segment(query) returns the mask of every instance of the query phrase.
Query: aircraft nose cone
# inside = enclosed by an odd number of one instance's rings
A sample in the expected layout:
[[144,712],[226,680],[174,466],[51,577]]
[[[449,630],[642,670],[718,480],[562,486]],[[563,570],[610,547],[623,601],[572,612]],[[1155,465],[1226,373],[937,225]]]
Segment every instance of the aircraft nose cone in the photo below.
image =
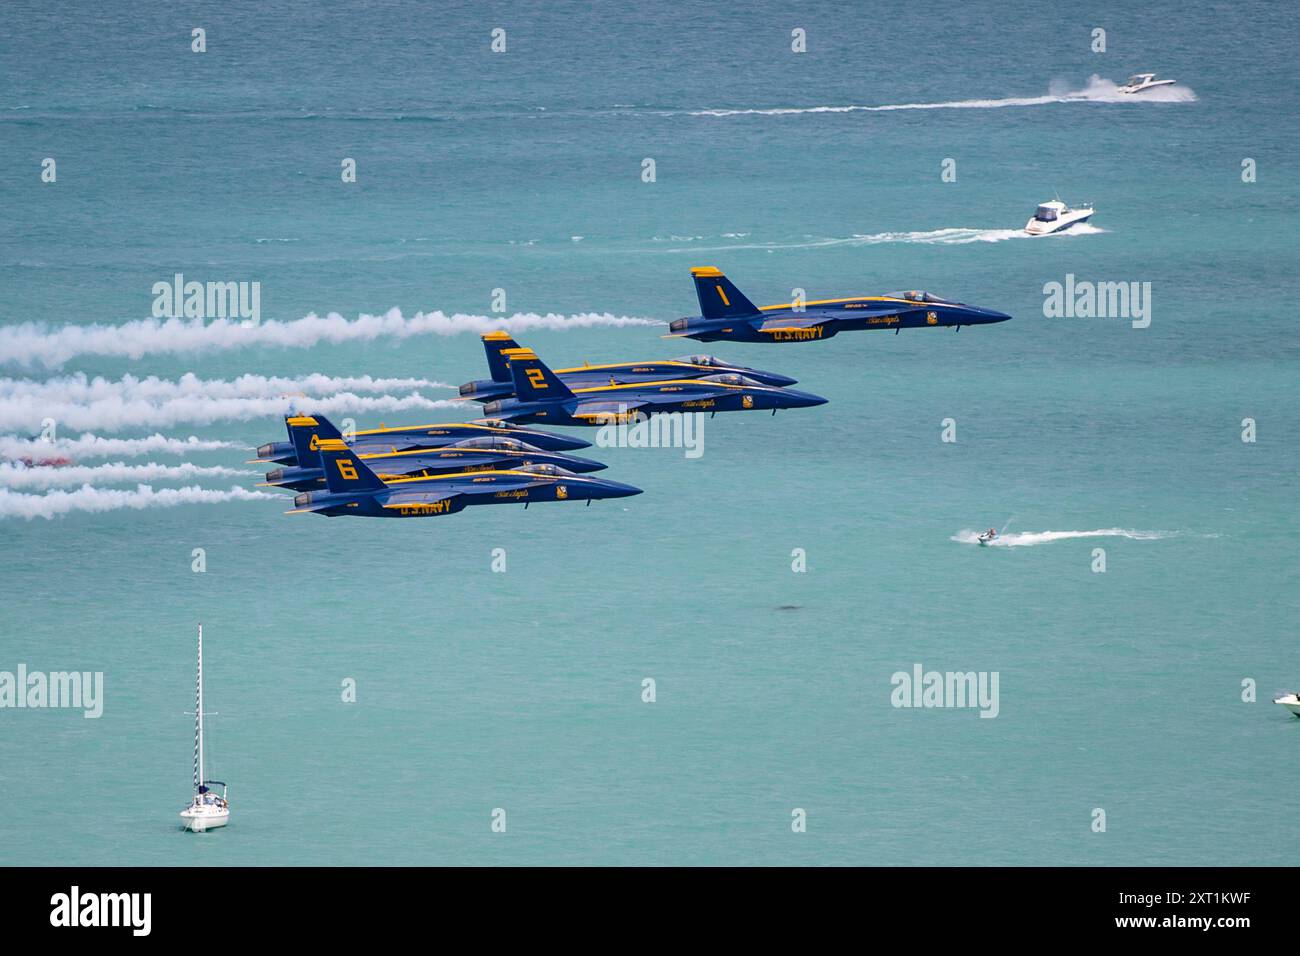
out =
[[788,407],[813,407],[828,403],[828,399],[810,393],[789,389],[784,393],[789,401]]
[[582,439],[565,436],[554,435],[552,439],[557,450],[561,450],[568,451],[591,447],[591,442]]
[[983,321],[990,324],[1009,320],[1013,317],[1008,314],[993,310],[981,310],[984,317]]
[[781,387],[788,387],[798,383],[796,379],[777,373],[763,372],[764,375],[771,384]]
[[604,497],[615,498],[633,496],[643,493],[642,489],[623,483],[606,480],[602,480],[602,485],[605,491]]
[[603,462],[571,455],[567,456],[567,460],[561,465],[569,470],[578,473],[594,472],[606,469],[608,466]]

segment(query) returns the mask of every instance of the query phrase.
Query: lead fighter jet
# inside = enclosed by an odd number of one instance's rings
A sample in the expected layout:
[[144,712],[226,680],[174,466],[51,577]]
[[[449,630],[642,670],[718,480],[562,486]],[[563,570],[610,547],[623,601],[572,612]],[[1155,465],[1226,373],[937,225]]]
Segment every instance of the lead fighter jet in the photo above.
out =
[[315,513],[327,516],[418,517],[448,515],[474,505],[507,504],[560,501],[592,500],[630,496],[642,493],[639,488],[603,479],[577,475],[552,465],[540,464],[514,469],[456,473],[429,477],[396,479],[390,482],[382,481],[351,448],[338,438],[318,441],[327,489],[301,492],[294,499],[295,508],[287,513]]
[[563,425],[600,425],[637,420],[642,416],[675,412],[716,412],[807,407],[825,404],[826,399],[812,394],[764,384],[739,374],[709,375],[697,378],[570,388],[529,349],[522,348],[506,352],[516,397],[494,401],[484,406],[485,413],[511,421]]
[[756,307],[715,267],[699,267],[691,269],[702,315],[672,320],[669,337],[686,337],[705,342],[722,341],[757,342],[803,342],[829,338],[843,331],[937,327],[991,324],[1011,319],[1010,315],[939,298],[923,291],[911,291],[882,296],[863,296]]

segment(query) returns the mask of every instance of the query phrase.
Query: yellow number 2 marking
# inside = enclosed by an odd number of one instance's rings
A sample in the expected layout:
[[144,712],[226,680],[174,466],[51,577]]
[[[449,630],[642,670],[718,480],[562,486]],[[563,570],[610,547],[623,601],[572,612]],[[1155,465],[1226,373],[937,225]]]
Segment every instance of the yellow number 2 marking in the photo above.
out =
[[535,388],[544,389],[548,387],[544,380],[544,374],[541,368],[530,368],[525,371],[530,382]]

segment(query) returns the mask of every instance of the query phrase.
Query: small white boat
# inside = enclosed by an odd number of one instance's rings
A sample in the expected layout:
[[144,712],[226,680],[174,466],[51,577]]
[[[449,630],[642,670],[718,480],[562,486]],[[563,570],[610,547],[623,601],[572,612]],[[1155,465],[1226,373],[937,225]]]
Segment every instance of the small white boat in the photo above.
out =
[[991,527],[989,530],[979,535],[977,541],[980,546],[987,546],[998,537],[997,531]]
[[[195,833],[226,826],[229,820],[229,810],[227,798],[227,786],[224,782],[207,779],[205,775],[204,754],[204,739],[202,627],[200,623],[198,633],[198,658],[196,688],[196,714],[194,780],[194,794],[191,804],[179,813],[184,828]],[[213,786],[221,786],[221,795],[217,796],[212,790]]]
[[1025,232],[1032,236],[1048,235],[1066,230],[1091,218],[1096,210],[1089,204],[1085,204],[1078,208],[1071,208],[1059,199],[1039,204],[1033,217],[1025,225]]
[[1141,73],[1130,76],[1125,85],[1119,87],[1117,92],[1125,94],[1138,94],[1151,89],[1175,84],[1176,80],[1168,79],[1156,80],[1154,73]]
[[1274,698],[1274,703],[1284,706],[1293,716],[1300,717],[1300,694],[1293,692]]

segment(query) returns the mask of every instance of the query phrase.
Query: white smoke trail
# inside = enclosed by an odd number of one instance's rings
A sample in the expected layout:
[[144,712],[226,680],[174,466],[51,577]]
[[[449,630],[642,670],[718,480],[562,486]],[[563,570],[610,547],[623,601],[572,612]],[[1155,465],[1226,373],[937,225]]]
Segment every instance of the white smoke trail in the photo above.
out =
[[350,391],[322,397],[302,396],[212,398],[205,395],[185,395],[155,403],[140,399],[110,396],[89,404],[69,402],[48,402],[30,395],[12,397],[0,404],[0,430],[36,432],[48,417],[67,429],[115,431],[126,428],[165,428],[181,423],[207,424],[224,420],[245,420],[282,416],[291,411],[299,413],[388,412],[414,409],[463,408],[460,402],[449,400],[433,400],[413,392],[406,396],[360,396]]
[[[1030,546],[1062,540],[1101,537],[1120,537],[1138,540],[1157,540],[1173,537],[1175,532],[1153,531],[1143,531],[1115,528],[1082,531],[1055,531],[1008,533],[999,536],[989,542],[989,546],[1006,547],[1019,547]],[[977,544],[979,533],[968,529],[964,529],[949,539],[958,543]]]
[[300,377],[270,377],[246,374],[232,380],[202,379],[189,372],[174,381],[151,376],[143,378],[128,374],[114,380],[77,374],[43,380],[0,378],[0,402],[28,400],[55,403],[89,404],[113,399],[146,401],[153,403],[189,396],[201,396],[209,399],[228,398],[257,398],[347,392],[388,392],[398,390],[429,388],[454,388],[448,384],[420,378],[333,377],[317,373]]
[[156,453],[182,455],[198,452],[247,447],[242,443],[214,440],[200,440],[195,435],[184,439],[168,437],[156,433],[144,438],[123,439],[111,438],[86,433],[77,438],[50,440],[0,436],[0,459],[39,461],[54,458],[97,458],[115,456],[138,456]]
[[927,103],[907,103],[903,104],[717,109],[688,111],[688,115],[715,117],[746,115],[776,116],[827,113],[884,112],[915,110],[1004,108],[1080,102],[1128,104],[1135,105],[1157,103],[1189,103],[1198,100],[1193,90],[1185,86],[1159,87],[1140,94],[1118,93],[1118,84],[1093,74],[1084,89],[1074,90],[1064,89],[1062,84],[1053,83],[1048,94],[1039,96],[991,98]]
[[138,359],[147,355],[217,351],[260,345],[305,348],[322,342],[337,343],[374,340],[383,337],[402,339],[428,334],[447,335],[502,329],[516,333],[539,329],[560,330],[598,326],[651,326],[664,324],[655,320],[598,313],[572,315],[520,313],[507,318],[481,315],[421,313],[407,319],[395,308],[381,316],[363,315],[351,321],[334,312],[323,318],[314,314],[292,321],[271,320],[249,325],[236,320],[217,319],[205,324],[203,320],[159,319],[136,320],[116,325],[101,324],[69,325],[51,329],[43,324],[29,322],[0,328],[0,363],[57,368],[76,356],[95,355]]
[[220,466],[202,466],[189,463],[170,465],[155,463],[132,465],[119,462],[96,466],[30,467],[15,462],[0,462],[0,486],[21,489],[45,489],[54,487],[123,482],[141,482],[157,480],[186,480],[209,477],[233,477],[259,474],[255,472]]
[[249,490],[234,486],[227,491],[190,486],[155,490],[147,485],[140,485],[134,490],[108,490],[86,486],[74,491],[51,491],[43,495],[27,494],[0,487],[0,517],[49,518],[74,512],[101,512],[123,509],[141,509],[167,507],[196,503],[217,503],[231,501],[284,500],[282,496]]

